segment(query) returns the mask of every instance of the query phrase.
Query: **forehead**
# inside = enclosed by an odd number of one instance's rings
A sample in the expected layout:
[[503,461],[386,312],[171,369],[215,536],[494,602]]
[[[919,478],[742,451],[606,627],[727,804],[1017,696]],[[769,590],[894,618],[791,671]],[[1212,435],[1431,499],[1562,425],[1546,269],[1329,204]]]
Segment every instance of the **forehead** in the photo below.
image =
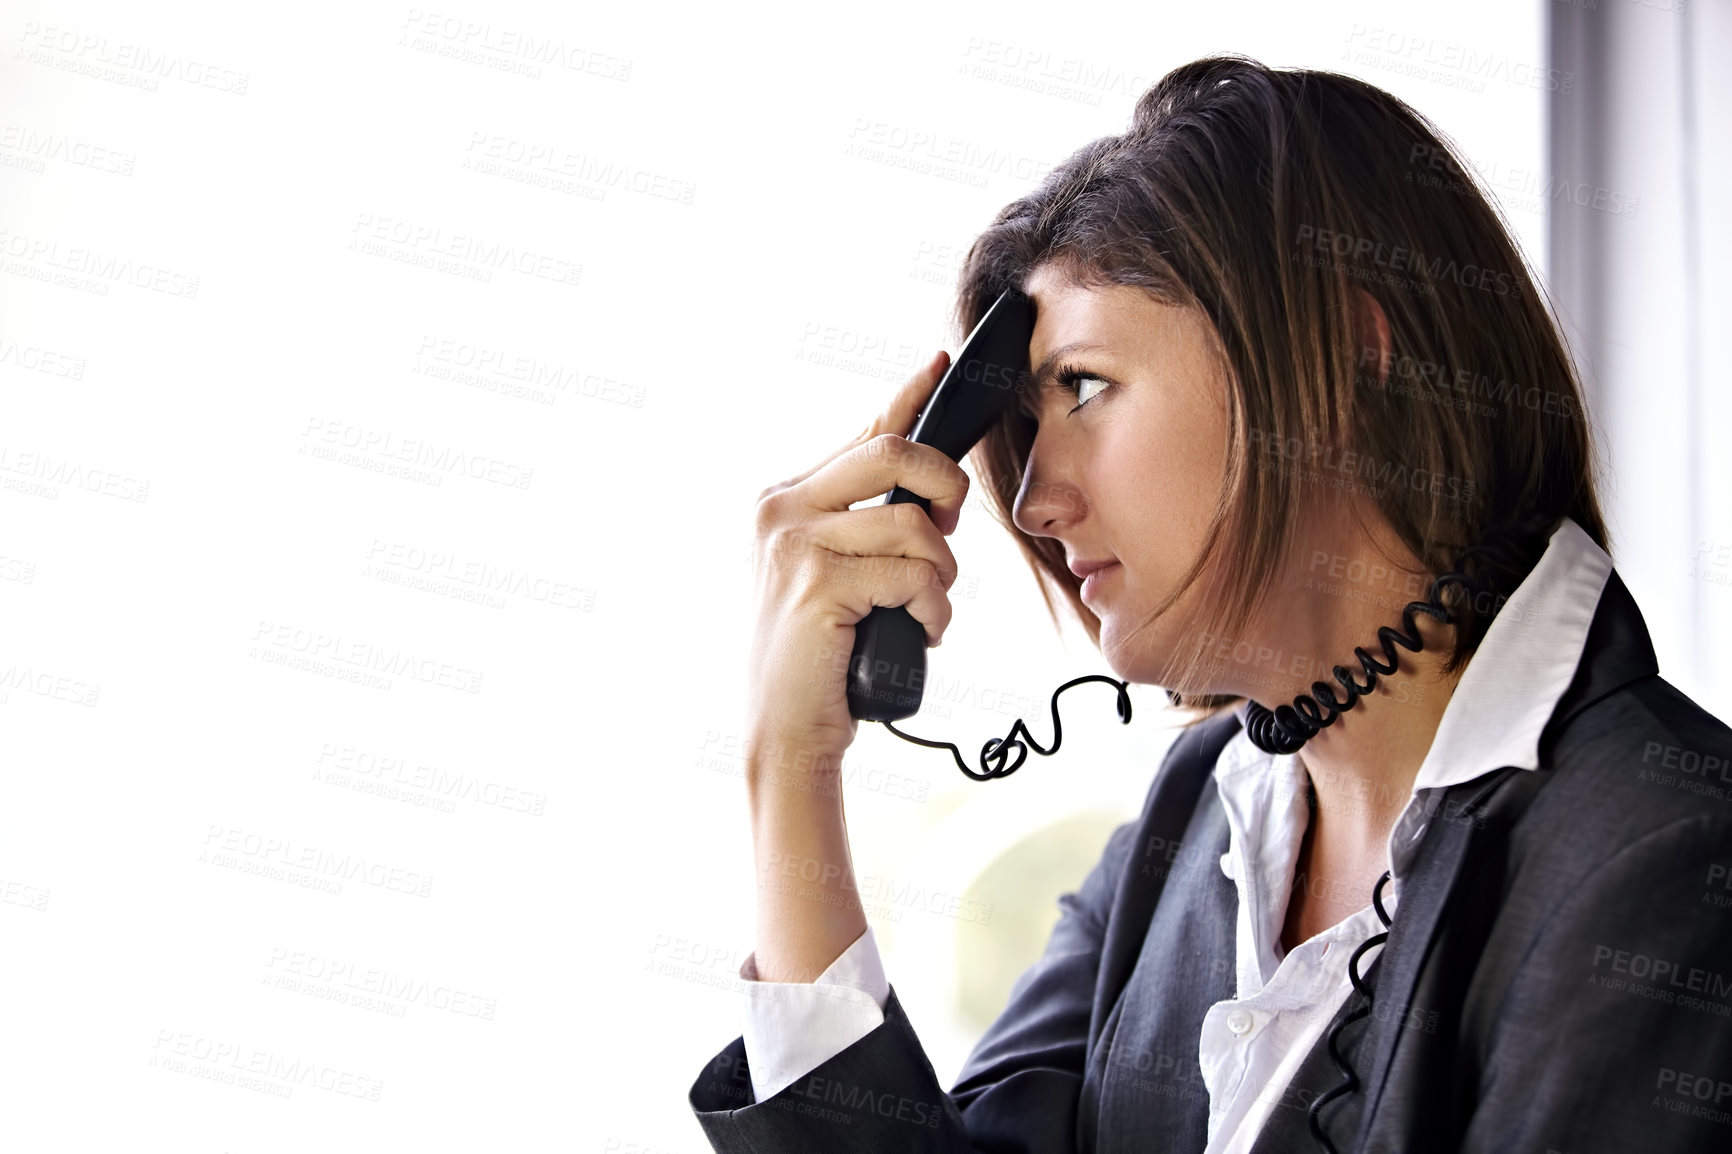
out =
[[1048,263],[1036,267],[1023,279],[1022,290],[1035,304],[1035,325],[1030,337],[1029,366],[1037,400],[1048,391],[1058,361],[1103,351],[1136,329],[1140,320],[1146,324],[1148,298],[1123,286],[1084,286],[1064,268]]
[[1036,323],[1031,339],[1031,367],[1038,366],[1051,350],[1080,341],[1102,343],[1115,336],[1120,339],[1155,322],[1161,312],[1174,308],[1160,303],[1139,287],[1118,284],[1084,285],[1059,266],[1049,263],[1035,267],[1024,279],[1021,290],[1036,304]]
[[1056,389],[1055,371],[1061,364],[1072,363],[1084,371],[1102,373],[1116,378],[1145,377],[1160,379],[1213,375],[1212,330],[1202,313],[1196,308],[1158,300],[1142,287],[1118,284],[1084,286],[1064,269],[1050,263],[1037,266],[1024,278],[1021,288],[1035,304],[1036,317],[1029,350],[1032,393],[1024,398],[1023,408],[1042,405],[1065,390]]

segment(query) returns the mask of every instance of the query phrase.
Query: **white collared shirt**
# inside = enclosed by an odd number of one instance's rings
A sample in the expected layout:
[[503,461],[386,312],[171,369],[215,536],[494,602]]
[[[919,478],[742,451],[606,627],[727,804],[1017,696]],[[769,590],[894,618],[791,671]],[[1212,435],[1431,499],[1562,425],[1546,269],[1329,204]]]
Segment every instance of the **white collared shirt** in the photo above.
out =
[[[1224,747],[1214,771],[1229,827],[1229,847],[1220,864],[1237,889],[1236,965],[1238,997],[1215,1003],[1204,1016],[1198,1056],[1210,1100],[1207,1154],[1241,1154],[1249,1150],[1275,1102],[1350,990],[1346,961],[1358,944],[1384,928],[1370,904],[1282,955],[1280,937],[1308,816],[1302,755],[1265,755],[1241,729]],[[1395,918],[1401,881],[1445,790],[1508,766],[1537,769],[1539,736],[1576,671],[1612,562],[1575,521],[1562,519],[1536,566],[1502,607],[1457,683],[1403,812],[1390,831],[1384,909]],[[764,1101],[880,1025],[889,989],[870,926],[813,984],[757,982],[753,955],[739,969],[745,996],[742,1032],[756,1101]],[[1379,951],[1375,946],[1361,957],[1363,975]],[[1397,615],[1410,596],[1391,596]]]

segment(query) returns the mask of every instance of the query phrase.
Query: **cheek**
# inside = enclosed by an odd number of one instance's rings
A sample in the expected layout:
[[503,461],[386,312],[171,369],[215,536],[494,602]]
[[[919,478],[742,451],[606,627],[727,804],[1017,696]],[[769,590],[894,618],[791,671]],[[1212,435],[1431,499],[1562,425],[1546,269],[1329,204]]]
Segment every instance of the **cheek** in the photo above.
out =
[[1121,422],[1100,458],[1118,465],[1096,480],[1089,490],[1108,524],[1111,539],[1133,585],[1140,587],[1145,597],[1163,598],[1178,583],[1200,552],[1223,478],[1225,425],[1193,414],[1151,414],[1151,420]]

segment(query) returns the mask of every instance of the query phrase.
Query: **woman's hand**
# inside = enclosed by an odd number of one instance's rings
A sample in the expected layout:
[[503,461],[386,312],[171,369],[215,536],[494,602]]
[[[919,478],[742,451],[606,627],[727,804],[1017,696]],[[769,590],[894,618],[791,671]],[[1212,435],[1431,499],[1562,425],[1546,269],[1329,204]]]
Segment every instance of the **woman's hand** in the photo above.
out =
[[[969,483],[968,475],[938,449],[907,441],[914,422],[949,363],[942,351],[902,386],[885,409],[853,440],[804,473],[765,489],[757,500],[755,554],[757,616],[749,663],[748,731],[761,743],[796,749],[803,760],[830,755],[838,760],[858,732],[846,701],[846,676],[857,623],[876,606],[904,606],[924,626],[929,646],[938,644],[952,614],[947,591],[957,578],[956,562],[944,537],[955,530]],[[849,505],[886,494],[895,484],[931,500],[930,516],[914,503],[874,504],[852,511]]]
[[[749,660],[746,778],[756,864],[757,928],[752,964],[758,981],[813,982],[865,931],[867,923],[856,886],[842,807],[839,765],[858,728],[845,700],[847,670],[858,622],[875,606],[906,605],[936,645],[951,617],[947,590],[956,578],[956,564],[944,537],[955,529],[969,481],[964,471],[939,450],[906,441],[917,415],[946,369],[949,358],[941,352],[898,391],[887,408],[853,440],[805,473],[765,489],[758,499],[756,528],[757,618]],[[850,509],[850,504],[880,496],[898,484],[931,501],[932,516],[910,502]]]

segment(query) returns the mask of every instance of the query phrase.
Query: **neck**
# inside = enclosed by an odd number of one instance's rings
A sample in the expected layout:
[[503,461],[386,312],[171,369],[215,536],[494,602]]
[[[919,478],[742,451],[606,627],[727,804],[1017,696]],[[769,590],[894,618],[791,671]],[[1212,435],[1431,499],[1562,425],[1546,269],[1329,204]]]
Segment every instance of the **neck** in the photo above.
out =
[[[1426,645],[1417,654],[1398,648],[1399,671],[1378,678],[1378,688],[1309,739],[1297,756],[1310,778],[1317,797],[1313,842],[1330,845],[1332,854],[1381,859],[1390,829],[1410,800],[1412,788],[1461,674],[1444,675],[1443,664],[1454,630],[1425,615],[1416,615],[1416,624]],[[1293,702],[1291,697],[1269,702],[1259,693],[1256,700],[1269,707]],[[1356,659],[1350,667],[1357,682],[1364,679]],[[1381,646],[1367,646],[1366,650],[1381,659]]]

